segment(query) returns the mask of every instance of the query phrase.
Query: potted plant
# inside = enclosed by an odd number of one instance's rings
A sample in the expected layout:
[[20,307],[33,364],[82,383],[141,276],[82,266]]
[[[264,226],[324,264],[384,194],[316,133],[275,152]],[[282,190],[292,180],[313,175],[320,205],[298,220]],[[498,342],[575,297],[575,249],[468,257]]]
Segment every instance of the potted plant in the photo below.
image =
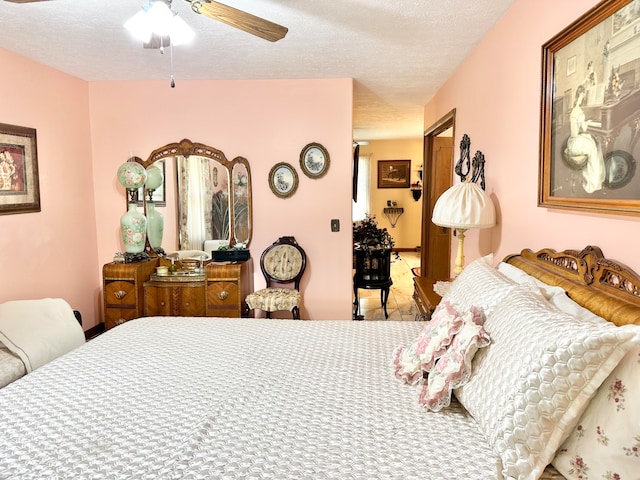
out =
[[395,244],[393,239],[386,228],[379,228],[377,222],[375,215],[366,214],[364,219],[353,222],[353,238],[355,250],[371,250],[376,249],[391,250]]

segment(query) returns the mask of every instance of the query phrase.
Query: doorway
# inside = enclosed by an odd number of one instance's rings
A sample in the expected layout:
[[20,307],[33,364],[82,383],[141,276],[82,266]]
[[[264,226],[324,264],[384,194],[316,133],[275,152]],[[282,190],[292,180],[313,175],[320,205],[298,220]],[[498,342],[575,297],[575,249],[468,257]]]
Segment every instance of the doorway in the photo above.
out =
[[432,211],[439,196],[451,186],[454,161],[453,152],[453,140],[455,136],[455,108],[425,131],[424,138],[424,187],[422,218],[422,228],[420,270],[420,276],[435,279],[450,279],[451,251],[451,240],[450,229],[437,226],[431,222]]

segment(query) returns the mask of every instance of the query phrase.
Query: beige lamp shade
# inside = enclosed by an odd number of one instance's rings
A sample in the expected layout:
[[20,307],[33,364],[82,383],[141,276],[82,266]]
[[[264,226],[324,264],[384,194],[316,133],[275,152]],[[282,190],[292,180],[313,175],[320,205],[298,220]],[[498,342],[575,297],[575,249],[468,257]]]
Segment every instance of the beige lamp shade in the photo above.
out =
[[488,228],[495,225],[495,207],[491,199],[480,186],[473,182],[468,181],[452,186],[441,195],[436,202],[432,217],[433,223],[439,226],[456,229],[458,240],[458,246],[455,265],[453,272],[454,276],[460,275],[464,267],[464,242],[466,230],[473,228]]
[[453,228],[457,230],[466,230],[472,228],[488,228],[495,225],[495,207],[491,199],[482,188],[473,182],[464,182],[452,186],[439,197],[434,207],[432,218],[433,223],[439,226]]

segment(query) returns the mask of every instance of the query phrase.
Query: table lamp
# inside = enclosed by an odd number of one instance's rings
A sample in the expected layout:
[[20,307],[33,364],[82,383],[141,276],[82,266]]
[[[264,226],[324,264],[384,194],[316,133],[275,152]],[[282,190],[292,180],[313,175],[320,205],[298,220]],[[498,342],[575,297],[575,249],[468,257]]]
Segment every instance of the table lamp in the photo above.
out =
[[432,218],[432,222],[437,225],[454,229],[458,237],[458,246],[454,271],[454,276],[460,275],[464,266],[464,240],[466,230],[474,228],[488,228],[495,225],[495,207],[491,199],[481,187],[467,177],[467,181],[452,186],[439,197],[434,207]]

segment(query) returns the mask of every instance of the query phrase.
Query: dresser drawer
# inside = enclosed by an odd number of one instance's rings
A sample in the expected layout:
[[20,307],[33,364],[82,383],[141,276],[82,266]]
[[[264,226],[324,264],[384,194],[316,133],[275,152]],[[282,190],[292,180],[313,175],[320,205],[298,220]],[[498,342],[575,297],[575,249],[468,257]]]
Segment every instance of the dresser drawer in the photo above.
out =
[[241,306],[240,289],[237,282],[231,281],[209,281],[207,287],[207,316],[241,317]]
[[136,309],[136,290],[134,282],[118,280],[105,282],[104,299],[106,308],[115,307]]
[[107,330],[123,323],[127,321],[138,317],[137,313],[135,308],[130,309],[124,308],[106,308],[104,313],[105,317],[104,316],[105,329]]
[[145,313],[148,316],[205,316],[205,291],[204,282],[192,282],[186,283],[178,282],[174,283],[166,282],[167,283],[149,281],[144,283],[144,291]]

